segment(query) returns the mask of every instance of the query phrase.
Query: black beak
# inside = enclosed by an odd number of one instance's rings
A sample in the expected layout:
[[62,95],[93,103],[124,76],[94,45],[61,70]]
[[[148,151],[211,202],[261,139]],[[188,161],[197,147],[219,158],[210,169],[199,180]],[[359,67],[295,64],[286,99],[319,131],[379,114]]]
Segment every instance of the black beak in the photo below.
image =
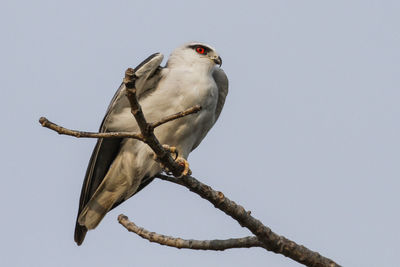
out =
[[217,57],[219,58],[216,58],[213,60],[215,63],[216,64],[220,66],[220,68],[222,64],[222,60],[220,56]]

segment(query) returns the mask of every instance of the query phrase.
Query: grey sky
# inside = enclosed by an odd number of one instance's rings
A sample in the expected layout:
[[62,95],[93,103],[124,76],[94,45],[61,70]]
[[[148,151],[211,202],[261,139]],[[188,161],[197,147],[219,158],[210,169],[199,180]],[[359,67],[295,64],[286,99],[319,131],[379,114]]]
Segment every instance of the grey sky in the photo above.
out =
[[190,1],[4,1],[0,2],[1,56],[0,67],[2,130],[1,136],[2,188],[0,200],[3,205],[0,227],[0,261],[3,266],[299,266],[291,260],[260,249],[237,249],[224,252],[204,252],[174,249],[152,244],[129,233],[116,222],[117,214],[124,213],[139,225],[153,231],[186,238],[210,239],[246,236],[250,233],[208,203],[183,188],[158,180],[139,194],[108,214],[96,230],[89,232],[83,246],[77,247],[73,241],[73,231],[82,181],[95,140],[61,136],[40,127],[37,120],[42,115],[69,128],[97,131],[110,99],[121,82],[125,68],[134,66],[153,52],[161,52],[167,56],[177,46],[192,40],[203,41],[215,47],[223,59],[223,67],[230,80],[230,93],[219,121],[196,151],[191,154],[190,161],[194,176],[251,210],[253,214],[276,232],[334,259],[345,266],[398,266],[399,238],[400,118],[400,32],[400,1],[297,1]]

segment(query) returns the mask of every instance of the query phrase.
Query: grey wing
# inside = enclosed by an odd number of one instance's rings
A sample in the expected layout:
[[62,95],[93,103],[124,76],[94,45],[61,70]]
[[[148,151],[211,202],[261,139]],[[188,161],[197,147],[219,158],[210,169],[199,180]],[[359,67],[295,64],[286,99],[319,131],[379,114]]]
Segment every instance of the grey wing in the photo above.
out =
[[[78,218],[81,212],[89,201],[104,178],[109,168],[119,151],[122,138],[110,139],[104,139],[100,138],[97,142],[90,159],[82,187],[77,218]],[[163,59],[163,54],[157,53],[152,55],[135,68],[135,74],[137,77],[135,84],[137,88],[137,97],[140,99],[146,92],[155,88],[160,78],[160,65]],[[123,83],[121,85],[115,94],[108,108],[100,127],[100,132],[106,132],[108,131],[107,127],[114,114],[119,112],[122,109],[129,106],[129,102],[125,95],[125,87]],[[75,235],[74,236],[75,241],[79,246],[83,241],[87,231],[86,227],[80,225],[76,219]]]
[[[145,95],[150,91],[155,88],[161,78],[161,72],[162,68],[160,65],[163,59],[163,55],[160,53],[155,53],[146,59],[135,68],[135,77],[136,75],[135,85],[137,92],[136,94],[138,99],[139,99]],[[113,114],[118,113],[123,109],[129,106],[129,102],[125,94],[126,89],[123,83],[122,83],[113,98],[109,106],[100,128],[100,132],[101,130],[107,131],[102,127],[107,127],[108,121],[112,116]]]
[[217,106],[215,112],[215,121],[217,120],[220,115],[221,112],[225,102],[226,97],[228,93],[228,88],[229,84],[228,79],[224,71],[220,68],[216,68],[213,72],[213,77],[217,85],[218,89],[218,97]]
[[[213,123],[215,123],[219,117],[220,115],[225,102],[226,97],[228,93],[228,79],[224,71],[220,68],[214,68],[212,75],[217,86],[218,90],[218,94],[217,105],[215,111],[215,119]],[[193,146],[191,150],[192,151],[197,148],[201,141],[204,137],[205,137],[206,131],[203,136],[198,139],[196,143]]]

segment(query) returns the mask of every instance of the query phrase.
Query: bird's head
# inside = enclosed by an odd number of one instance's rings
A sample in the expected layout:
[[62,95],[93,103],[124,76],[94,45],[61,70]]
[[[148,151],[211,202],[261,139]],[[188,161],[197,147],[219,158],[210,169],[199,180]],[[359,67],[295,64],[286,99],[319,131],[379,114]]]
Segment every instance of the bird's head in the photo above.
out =
[[203,67],[210,70],[216,65],[222,66],[222,60],[214,48],[210,46],[203,43],[195,42],[191,42],[179,47],[173,51],[167,63],[168,67],[180,66],[182,65],[194,67]]

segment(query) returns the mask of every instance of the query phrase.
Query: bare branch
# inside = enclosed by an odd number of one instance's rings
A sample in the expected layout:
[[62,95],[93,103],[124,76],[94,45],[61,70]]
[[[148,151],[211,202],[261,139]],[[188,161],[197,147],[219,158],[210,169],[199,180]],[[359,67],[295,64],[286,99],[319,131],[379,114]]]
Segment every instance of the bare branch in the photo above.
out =
[[142,134],[145,139],[145,143],[149,145],[156,155],[159,161],[164,164],[174,176],[180,176],[183,171],[184,167],[180,165],[174,160],[169,152],[165,150],[158,140],[154,134],[154,129],[146,120],[136,96],[135,82],[135,78],[134,69],[128,68],[125,73],[124,83],[126,87],[127,94],[131,107],[131,112],[135,118],[138,124]]
[[186,110],[169,116],[165,117],[159,121],[154,123],[151,123],[151,127],[154,128],[155,128],[170,121],[176,120],[177,119],[191,114],[196,113],[201,110],[201,106],[197,105]]
[[[244,243],[249,244],[252,242],[270,251],[284,255],[294,260],[307,266],[320,267],[325,266],[330,267],[339,266],[337,263],[309,249],[271,231],[271,229],[264,225],[257,219],[250,215],[250,211],[246,211],[243,207],[230,200],[221,192],[213,190],[210,186],[204,184],[189,175],[181,176],[184,167],[179,165],[172,157],[170,152],[164,149],[154,134],[154,128],[168,122],[199,111],[200,107],[196,106],[182,112],[168,116],[155,123],[148,123],[145,118],[136,96],[134,69],[127,69],[124,80],[126,91],[131,107],[131,111],[139,126],[141,133],[114,132],[106,133],[99,133],[83,132],[66,129],[51,122],[43,117],[39,120],[42,125],[59,133],[79,137],[106,138],[134,138],[142,141],[149,145],[156,155],[159,162],[176,177],[173,177],[160,174],[156,176],[161,179],[187,187],[191,191],[212,203],[216,207],[237,221],[242,227],[246,227],[257,237],[258,241],[256,242],[255,237],[247,237],[243,239],[215,240],[204,241],[188,240],[179,239],[149,232],[130,223],[126,216],[120,215],[119,220],[128,229],[153,242],[157,242],[164,245],[169,245],[181,248],[193,248],[193,241],[196,245],[197,249],[209,249],[210,246],[220,250],[236,247],[248,247],[243,245]],[[218,246],[216,246],[214,241],[218,241]]]
[[[67,135],[79,138],[131,138],[139,140],[144,142],[146,141],[141,133],[127,132],[89,132],[73,130],[60,126],[50,121],[44,117],[39,118],[39,123],[44,127],[55,131],[59,134],[63,135]],[[156,122],[150,124],[150,127],[154,129],[155,128],[164,124],[171,121],[196,113],[202,109],[198,104],[184,111],[171,115],[167,116]]]
[[42,126],[50,129],[53,130],[62,135],[66,135],[73,136],[79,138],[130,138],[137,139],[143,141],[144,141],[143,135],[139,133],[125,132],[106,132],[102,133],[92,132],[88,132],[72,130],[65,128],[54,123],[50,121],[46,118],[42,116],[39,120]]
[[289,257],[298,262],[308,266],[340,266],[331,260],[322,256],[316,252],[310,250],[305,247],[294,242],[282,236],[277,235],[269,228],[264,225],[258,220],[252,216],[241,206],[225,197],[223,193],[212,189],[211,187],[200,182],[194,178],[188,175],[180,177],[183,168],[175,162],[171,156],[171,154],[164,149],[155,136],[153,129],[146,121],[136,96],[134,69],[128,69],[125,74],[124,82],[127,89],[127,96],[131,105],[132,112],[148,145],[152,148],[161,164],[182,181],[177,183],[183,185],[203,198],[211,202],[214,206],[233,218],[243,227],[248,228],[266,247],[266,249]]
[[146,133],[147,135],[151,136],[152,131],[148,128],[147,124],[148,125],[143,113],[140,105],[136,96],[135,80],[136,78],[135,74],[135,70],[131,68],[128,68],[125,73],[125,77],[123,81],[126,87],[126,94],[130,103],[131,107],[131,112],[134,116],[137,122],[142,133]]
[[215,250],[220,251],[233,248],[240,248],[261,247],[266,246],[261,242],[255,236],[251,237],[235,238],[223,240],[194,240],[192,239],[188,240],[164,235],[149,231],[143,228],[139,227],[129,220],[127,216],[120,214],[118,218],[119,223],[125,227],[128,231],[132,232],[149,241],[164,245],[181,249],[182,248],[198,250]]
[[233,201],[224,196],[223,192],[215,191],[209,186],[202,183],[193,177],[189,176],[184,176],[180,179],[160,174],[155,177],[157,177],[163,180],[175,183],[186,187],[191,191],[197,194],[201,197],[211,202],[216,207],[237,221],[241,226],[249,229],[266,246],[264,246],[267,250],[284,255],[293,259],[294,260],[307,266],[327,266],[331,267],[339,265],[330,259],[323,257],[319,253],[309,250],[309,249],[273,232],[271,229],[264,225],[257,219],[250,215],[251,211],[246,211],[243,207],[237,204]]

